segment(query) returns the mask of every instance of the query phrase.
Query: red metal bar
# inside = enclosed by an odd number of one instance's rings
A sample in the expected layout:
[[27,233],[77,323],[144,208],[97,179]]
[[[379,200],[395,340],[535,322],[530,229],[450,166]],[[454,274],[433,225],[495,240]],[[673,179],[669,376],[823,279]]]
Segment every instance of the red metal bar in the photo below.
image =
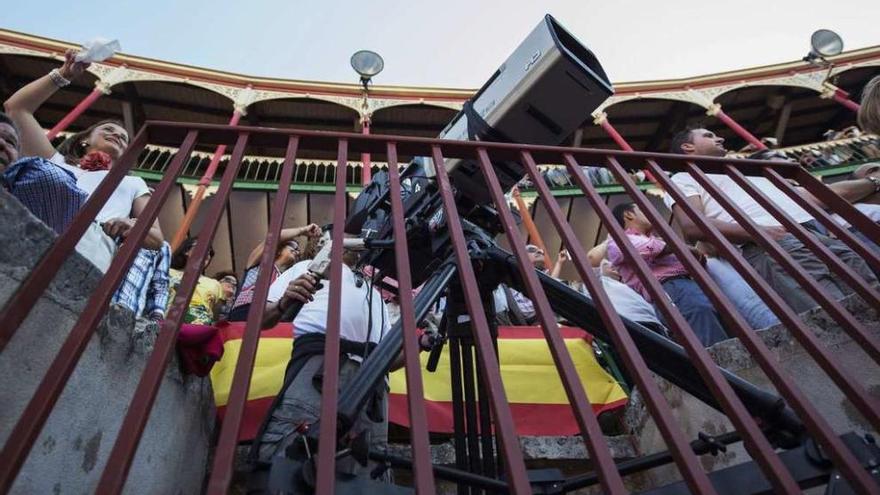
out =
[[[547,185],[541,178],[530,152],[522,152],[526,169],[539,191],[539,197],[544,203],[571,256],[573,262],[592,299],[595,303],[605,325],[628,370],[632,375],[645,399],[646,404],[688,486],[695,493],[712,493],[714,489],[699,460],[693,453],[689,444],[683,435],[668,404],[657,386],[643,358],[597,277],[589,266],[586,253],[564,216]],[[573,157],[566,153],[563,158],[570,173],[584,193],[594,210],[606,224],[615,221],[612,213]]]
[[755,147],[759,150],[767,149],[767,146],[725,113],[719,107],[714,115],[739,136]]
[[[880,308],[880,293],[875,289],[816,238],[784,211],[780,209],[779,216],[775,216],[787,230],[807,246],[851,287],[864,298],[866,302]],[[759,190],[740,172],[733,165],[729,165],[729,175],[734,182],[754,197],[757,203],[769,211],[774,205],[773,201]],[[775,182],[776,187],[786,192],[793,197],[797,197],[797,193],[785,180],[779,177],[780,182]],[[809,205],[809,201],[799,197],[799,203]]]
[[207,494],[225,495],[228,491],[232,478],[232,471],[239,434],[248,394],[256,355],[258,349],[262,318],[267,299],[278,238],[283,225],[284,215],[290,194],[290,187],[296,168],[295,160],[298,147],[298,137],[290,136],[278,188],[272,211],[271,220],[265,241],[254,292],[253,302],[250,308],[226,408],[223,424],[215,452]]
[[436,491],[433,474],[422,378],[412,290],[412,285],[406,235],[397,153],[395,144],[389,141],[387,154],[388,158],[390,197],[392,215],[397,281],[399,290],[400,316],[403,329],[403,344],[407,390],[407,400],[410,422],[410,438],[413,455],[413,471],[416,493],[420,495],[433,495]]
[[527,289],[528,295],[535,305],[536,312],[553,358],[580,429],[591,460],[598,474],[600,482],[606,493],[617,494],[628,493],[618,472],[606,441],[578,375],[571,357],[559,332],[559,327],[546,295],[543,290],[525,248],[525,242],[508,207],[502,188],[485,149],[478,149],[478,161],[512,250],[519,264],[521,277]]
[[[624,234],[622,239],[615,239],[619,247],[630,255],[628,261],[644,268],[638,270],[639,277],[651,293],[655,305],[660,308],[672,328],[679,336],[679,341],[687,351],[694,365],[737,431],[742,435],[743,443],[777,493],[801,493],[800,488],[783,464],[753,418],[733,390],[696,336],[689,324],[669,300],[659,281],[654,277],[643,258],[632,247],[621,226],[614,223],[605,227],[612,228],[619,234]],[[692,277],[706,287],[716,303],[720,304],[728,321],[743,335],[751,330],[729,301],[723,294],[685,243],[672,229],[652,205],[650,201],[616,160],[609,156],[608,161],[611,171],[665,241],[672,249],[679,261],[683,263]]]
[[847,108],[855,113],[858,113],[860,109],[860,105],[854,101],[850,99],[848,93],[843,90],[837,87],[833,93],[832,92],[831,98],[836,102]]
[[[750,218],[743,213],[699,168],[692,164],[690,172],[697,182],[718,201],[720,205],[728,211],[735,220],[766,248],[768,252],[778,262],[805,288],[811,288],[810,295],[819,301],[828,312],[838,321],[842,320],[849,324],[841,326],[855,325],[850,335],[864,347],[861,340],[870,345],[869,337],[862,339],[855,338],[861,333],[853,330],[858,330],[861,326],[852,316],[835,301],[831,301],[825,296],[815,280],[803,271],[797,263],[783,250]],[[815,340],[811,332],[807,330],[804,335],[815,343],[816,349],[805,347],[853,403],[875,428],[880,428],[880,406],[874,398],[856,384],[857,382],[841,369],[835,366],[829,355],[817,352],[824,347]],[[774,207],[767,211],[772,214],[776,214],[778,209]],[[865,348],[865,352],[875,358],[869,348]]]
[[[116,287],[125,275],[170,191],[176,176],[182,168],[195,143],[197,132],[192,130],[182,144],[178,153],[128,237],[114,257],[107,272],[93,293],[81,314],[9,436],[0,455],[0,492],[5,493],[10,489],[21,466],[24,462],[51,411],[62,392],[79,359],[105,312]],[[93,201],[105,186],[116,178],[110,176],[115,172],[118,176],[117,184],[132,164],[145,144],[146,130],[141,130],[132,145],[117,164],[118,170],[111,170],[70,227],[56,242],[34,271],[39,273],[50,260],[51,251],[67,241],[72,246],[99,210],[85,211],[90,206],[104,204]],[[54,268],[58,268],[62,263],[58,262]]]
[[[222,158],[226,151],[227,147],[224,143],[217,146],[209,164],[205,172],[199,181],[197,189],[183,219],[170,244],[172,252],[176,251],[186,238],[206,193],[207,188],[210,184]],[[236,127],[241,117],[241,112],[236,109],[227,125]]]
[[324,356],[320,423],[321,427],[318,446],[316,490],[317,495],[333,495],[335,486],[335,457],[337,444],[336,431],[339,374],[342,290],[342,260],[345,216],[346,212],[346,179],[348,151],[348,141],[339,138],[336,175],[336,188],[334,201],[328,310]]
[[127,149],[107,174],[99,186],[90,196],[65,232],[56,238],[43,257],[8,301],[0,314],[0,352],[4,349],[20,325],[30,312],[73,250],[80,239],[106,202],[125,176],[146,144],[147,136],[143,128],[134,138]]
[[148,419],[168,363],[175,348],[179,328],[202,271],[211,244],[244,154],[248,139],[248,133],[240,133],[229,164],[221,180],[219,188],[208,213],[202,231],[190,256],[180,285],[155,343],[154,347],[134,394],[114,445],[108,457],[111,461],[107,463],[96,489],[96,493],[109,494],[119,494],[125,486],[126,478]]
[[[829,454],[836,465],[843,466],[842,472],[850,479],[861,477],[860,485],[864,489],[866,477],[861,476],[864,472],[858,462],[836,434],[831,426],[801,392],[778,367],[776,358],[761,340],[752,332],[737,332],[739,338],[759,364],[770,380],[805,424],[807,429]],[[831,362],[829,354],[795,313],[757,272],[742,257],[738,249],[720,233],[717,228],[692,206],[688,202],[681,190],[664,174],[658,174],[659,181],[679,206],[702,230],[708,234],[711,241],[724,256],[742,275],[799,341],[820,363]],[[657,173],[662,170],[652,161],[648,163]]]
[[50,140],[54,139],[59,133],[63,131],[72,123],[99,98],[104,94],[103,90],[96,86],[93,90],[53,127],[48,131],[46,137]]
[[[795,178],[798,183],[832,210],[868,237],[874,239],[880,239],[880,226],[862,213],[851,204],[835,194],[826,184],[799,166]],[[834,222],[819,210],[816,218],[824,218],[823,224],[842,238],[852,240],[851,235]],[[868,251],[866,258],[876,266],[878,256],[872,251]],[[773,175],[778,175],[775,169]],[[825,222],[830,222],[835,225],[830,225]]]
[[[371,180],[371,155],[368,153],[362,153],[361,157],[362,165],[362,184],[364,185],[368,184]],[[365,119],[362,125],[362,134],[366,135],[370,135],[370,123],[369,119]]]
[[[481,141],[456,141],[405,136],[394,136],[399,155],[430,156],[432,146],[442,146],[448,156],[458,158],[464,157],[472,158],[480,147],[486,148],[495,160],[519,160],[521,151],[527,147],[535,160],[540,163],[554,163],[563,154],[568,153],[579,159],[591,162],[604,161],[607,156],[612,156],[625,166],[632,169],[644,167],[645,159],[657,160],[664,164],[664,169],[670,172],[679,172],[685,170],[687,162],[694,159],[688,155],[674,155],[636,151],[630,152],[606,149],[570,148],[561,146],[525,145],[509,143],[496,143]],[[348,139],[351,153],[386,153],[388,135],[364,135],[359,133],[316,131],[240,126],[233,130],[224,125],[208,124],[197,124],[163,121],[150,121],[155,128],[152,134],[157,144],[173,144],[180,141],[188,130],[200,130],[200,141],[213,144],[228,141],[237,131],[259,133],[261,137],[261,145],[285,146],[290,134],[294,133],[300,137],[301,147],[329,149],[341,138]],[[730,159],[721,157],[700,157],[700,164],[707,173],[723,173]],[[761,173],[768,163],[763,160],[737,159],[737,165],[744,173],[757,175]],[[774,164],[783,177],[795,178],[802,167],[794,163]]]
[[479,294],[477,283],[457,209],[452,188],[441,149],[440,144],[432,145],[432,156],[446,223],[452,242],[459,272],[459,278],[465,301],[471,320],[477,354],[491,402],[494,424],[499,439],[501,454],[505,464],[508,482],[513,494],[532,494],[522,454],[514,427],[513,420],[501,377],[498,362],[485,313]]

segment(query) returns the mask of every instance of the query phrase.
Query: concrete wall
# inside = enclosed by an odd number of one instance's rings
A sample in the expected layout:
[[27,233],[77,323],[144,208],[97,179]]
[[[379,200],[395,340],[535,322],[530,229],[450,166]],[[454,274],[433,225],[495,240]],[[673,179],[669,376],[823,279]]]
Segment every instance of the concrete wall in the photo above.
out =
[[[17,494],[69,494],[92,493],[106,463],[121,423],[153,345],[158,330],[155,324],[136,322],[131,312],[121,307],[112,307],[91,340],[37,440],[12,489]],[[175,356],[166,373],[128,478],[125,493],[185,494],[200,493],[208,465],[214,417],[213,399],[209,380],[182,375]],[[50,287],[0,356],[0,443],[5,441],[100,279],[100,273],[86,260],[75,253],[64,265]],[[0,304],[4,304],[52,241],[54,234],[4,191],[0,190],[0,292]]]
[[[784,327],[780,325],[758,332],[787,376],[793,381],[838,434],[853,431],[859,433],[872,432],[870,426],[853,405]],[[880,398],[880,369],[824,310],[815,309],[802,315],[803,320],[847,372],[875,398]],[[688,440],[695,439],[700,432],[715,435],[732,431],[733,427],[727,418],[680,389],[659,378],[658,382]],[[730,340],[714,345],[709,351],[715,362],[764,389],[775,392],[775,387],[755,363],[750,354],[738,340]],[[626,416],[626,420],[642,454],[667,450],[654,422],[649,417],[640,396],[636,393]],[[843,300],[844,305],[868,330],[876,339],[880,335],[880,321],[877,308],[872,308],[855,295]],[[727,452],[714,456],[706,454],[700,458],[707,472],[746,462],[750,459],[740,443],[729,446]],[[681,479],[675,467],[668,466],[653,470],[634,482],[634,486],[643,489]]]

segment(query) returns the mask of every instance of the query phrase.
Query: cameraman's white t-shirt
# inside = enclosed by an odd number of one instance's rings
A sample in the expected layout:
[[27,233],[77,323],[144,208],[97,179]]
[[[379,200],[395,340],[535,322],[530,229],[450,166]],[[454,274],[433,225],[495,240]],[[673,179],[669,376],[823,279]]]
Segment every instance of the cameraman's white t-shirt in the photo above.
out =
[[[379,291],[371,288],[369,283],[365,281],[358,288],[356,276],[348,266],[342,265],[341,337],[354,342],[366,342],[369,333],[369,342],[378,343],[391,327],[390,318]],[[323,287],[314,294],[314,300],[305,304],[292,323],[297,336],[310,333],[326,333],[327,314],[329,302],[329,280],[322,280]],[[279,276],[270,287],[267,299],[269,303],[275,303],[282,297],[289,283],[307,271],[310,260],[305,260],[295,264]],[[370,295],[372,291],[372,300],[370,305]],[[368,325],[372,320],[372,326]]]

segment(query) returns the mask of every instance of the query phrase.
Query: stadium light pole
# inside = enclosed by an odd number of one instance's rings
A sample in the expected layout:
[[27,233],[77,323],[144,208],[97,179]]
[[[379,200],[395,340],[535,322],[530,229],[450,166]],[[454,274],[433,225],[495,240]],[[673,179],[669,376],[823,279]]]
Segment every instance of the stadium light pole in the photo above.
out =
[[822,83],[821,98],[830,99],[857,113],[860,107],[858,103],[849,98],[849,94],[845,91],[830,82],[830,78],[834,63],[826,59],[839,54],[843,51],[844,44],[841,36],[833,31],[825,29],[818,29],[811,35],[810,44],[810,50],[803,60],[815,66],[827,68],[826,75]]
[[[363,134],[370,134],[371,115],[369,109],[369,85],[373,77],[380,73],[384,68],[384,62],[382,58],[378,53],[368,50],[359,50],[352,55],[350,61],[352,68],[359,74],[361,83],[363,88],[362,92],[363,96],[360,121]],[[362,163],[362,184],[366,184],[370,182],[371,178],[371,157],[369,153],[362,153],[361,157]],[[337,166],[345,166],[345,164],[337,164]]]

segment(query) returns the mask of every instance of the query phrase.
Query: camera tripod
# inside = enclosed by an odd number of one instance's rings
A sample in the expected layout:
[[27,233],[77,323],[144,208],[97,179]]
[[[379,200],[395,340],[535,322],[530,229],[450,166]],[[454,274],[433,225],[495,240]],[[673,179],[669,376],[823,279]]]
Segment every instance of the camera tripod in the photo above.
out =
[[[416,321],[422,321],[441,298],[446,296],[446,308],[440,325],[449,346],[452,381],[455,467],[433,466],[435,477],[458,484],[458,494],[507,493],[507,488],[483,381],[479,371],[470,321],[457,280],[457,268],[451,256],[438,265],[414,300]],[[802,423],[780,397],[761,389],[727,370],[720,370],[752,415],[760,419],[763,430],[775,447],[786,450],[780,457],[803,488],[828,483],[828,493],[848,493],[849,488],[812,439],[805,435]],[[375,388],[385,377],[402,348],[402,327],[399,321],[363,363],[358,373],[340,392],[336,426],[339,439],[356,439],[337,448],[338,456],[351,455],[365,464],[369,460],[400,469],[412,469],[412,459],[369,448],[369,441],[351,431],[355,421]],[[637,323],[624,319],[624,324],[652,371],[717,410],[721,410],[681,346]],[[525,292],[515,258],[471,225],[473,236],[468,244],[472,262],[475,268],[488,321],[494,322],[492,290],[501,282]],[[539,271],[539,279],[556,314],[607,343],[610,338],[591,299]],[[719,493],[741,494],[766,493],[771,488],[753,461],[709,473]],[[556,470],[529,471],[534,493],[565,493],[599,483],[593,471],[568,479]],[[312,477],[303,473],[314,469],[313,462],[293,454],[285,470],[289,474],[276,476],[275,489],[287,488],[281,493],[309,493],[311,489],[300,481]],[[337,482],[338,493],[411,493],[411,489],[360,478],[340,478]],[[867,469],[880,457],[880,452],[870,436],[863,438],[852,432],[840,436]],[[690,444],[696,454],[716,453],[741,440],[736,431],[715,437],[702,434]],[[618,463],[618,470],[625,475],[672,463],[672,453],[662,452]],[[644,493],[669,495],[690,493],[684,483],[674,483]],[[321,425],[314,424],[304,438],[314,454]],[[429,370],[436,365],[441,350],[435,346],[428,364]],[[490,324],[493,340],[497,338],[496,327]]]

